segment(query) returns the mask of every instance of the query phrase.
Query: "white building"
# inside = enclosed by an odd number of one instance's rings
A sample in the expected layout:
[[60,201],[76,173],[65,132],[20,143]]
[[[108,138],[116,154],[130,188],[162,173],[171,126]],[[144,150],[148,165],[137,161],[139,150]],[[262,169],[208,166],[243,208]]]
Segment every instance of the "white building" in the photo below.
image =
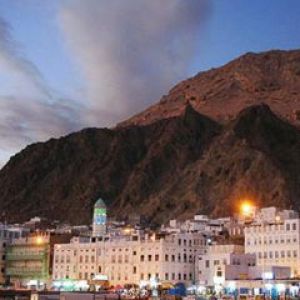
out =
[[274,266],[287,266],[291,268],[291,277],[300,277],[300,222],[298,214],[295,211],[287,210],[280,211],[274,207],[261,209],[256,215],[253,220],[245,229],[245,252],[248,253],[255,254],[257,260],[257,264],[263,267]]
[[71,279],[76,280],[85,280],[92,281],[98,278],[107,279],[110,285],[120,285],[131,284],[146,285],[152,282],[169,282],[173,283],[182,282],[188,284],[195,281],[195,258],[204,250],[205,244],[205,240],[201,234],[195,233],[177,233],[161,235],[150,234],[139,232],[132,230],[128,231],[124,230],[124,234],[120,236],[108,235],[102,238],[85,241],[75,238],[68,244],[56,245],[54,249],[53,276],[53,280]]
[[198,271],[199,285],[208,286],[219,286],[223,288],[226,280],[243,279],[247,278],[248,274],[248,266],[255,266],[255,255],[248,254],[244,254],[244,246],[238,245],[214,245],[208,246],[205,254],[199,256]]

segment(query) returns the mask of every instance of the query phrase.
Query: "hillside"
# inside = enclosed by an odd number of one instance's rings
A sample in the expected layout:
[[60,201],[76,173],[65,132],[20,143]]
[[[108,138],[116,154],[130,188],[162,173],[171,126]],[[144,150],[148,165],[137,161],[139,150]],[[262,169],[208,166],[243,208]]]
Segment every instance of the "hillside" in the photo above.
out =
[[202,113],[219,122],[224,123],[235,118],[238,113],[244,108],[264,102],[278,115],[300,128],[300,50],[286,51],[276,50],[258,54],[252,53],[246,54],[230,62],[222,67],[199,73],[195,76],[180,83],[170,90],[168,94],[162,97],[160,101],[139,114],[119,124],[121,126],[149,124],[163,118],[173,117],[182,113],[187,103],[191,103],[198,112]]
[[[275,205],[282,207],[300,208],[300,132],[297,126],[297,120],[288,114],[298,109],[300,101],[296,96],[300,77],[291,67],[300,56],[298,51],[288,52],[276,52],[257,54],[249,54],[219,69],[206,72],[180,84],[171,91],[168,97],[188,85],[200,91],[204,81],[210,76],[215,80],[215,88],[206,86],[215,95],[206,99],[210,110],[199,112],[199,100],[179,101],[172,105],[171,97],[149,109],[155,112],[162,104],[167,110],[164,114],[159,108],[159,113],[143,122],[141,117],[145,112],[113,129],[103,129],[89,128],[58,139],[52,139],[47,142],[30,145],[14,156],[0,172],[0,210],[6,214],[8,221],[23,221],[35,215],[67,221],[73,224],[91,223],[92,206],[98,197],[105,199],[111,215],[122,218],[134,213],[143,214],[156,223],[162,223],[173,217],[185,218],[197,213],[205,213],[217,216],[229,215],[235,211],[241,198],[250,198],[259,205]],[[249,90],[262,92],[261,81],[265,71],[273,76],[281,89],[265,90],[265,104],[249,105],[262,102]],[[253,75],[254,82],[240,80],[239,97],[235,92],[230,95],[227,84],[234,73],[240,79],[242,74],[249,77],[252,69],[263,70],[261,77]],[[294,93],[294,98],[273,102],[273,95],[286,95]],[[232,112],[230,118],[225,118],[227,110]],[[215,78],[224,77],[223,85]],[[218,107],[221,114],[213,111],[213,107]],[[246,98],[252,99],[252,103],[244,102]],[[178,104],[180,111],[172,109]],[[236,74],[232,69],[241,70]],[[272,61],[268,67],[266,61]],[[255,57],[256,65],[252,61]]]

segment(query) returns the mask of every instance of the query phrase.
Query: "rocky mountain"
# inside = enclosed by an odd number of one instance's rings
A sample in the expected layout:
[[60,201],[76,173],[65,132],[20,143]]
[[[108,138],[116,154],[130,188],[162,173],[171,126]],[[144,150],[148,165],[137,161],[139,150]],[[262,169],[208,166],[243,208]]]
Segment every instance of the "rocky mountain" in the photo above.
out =
[[[275,104],[242,105],[244,91],[239,90],[241,102],[236,106],[242,109],[236,114],[232,107],[232,116],[228,119],[207,113],[207,116],[199,112],[197,101],[184,101],[180,113],[158,115],[151,121],[143,122],[140,115],[113,129],[101,129],[91,128],[57,139],[52,139],[47,142],[30,145],[12,158],[0,172],[0,210],[5,213],[9,221],[23,221],[35,215],[44,216],[52,219],[65,220],[75,224],[91,223],[92,206],[98,197],[104,198],[113,216],[123,218],[133,213],[143,214],[156,223],[165,222],[172,217],[186,218],[196,213],[205,213],[222,216],[235,212],[241,199],[248,198],[260,205],[274,205],[299,209],[300,205],[300,132],[294,119],[292,124],[287,121],[287,116],[282,113],[278,115],[272,112]],[[240,65],[240,73],[247,74],[238,61],[254,57],[258,68],[264,69],[273,68],[273,77],[280,77],[275,74],[278,67],[289,79],[280,81],[280,89],[287,93],[289,89],[285,85],[292,86],[291,82],[295,82],[295,90],[298,83],[298,74],[290,72],[290,68],[284,67],[282,62],[275,66],[261,66],[269,57],[265,53],[260,55],[247,55],[230,64]],[[296,52],[270,52],[270,56],[280,57],[280,61],[291,61],[288,57],[300,55]],[[222,104],[225,112],[228,99],[227,89],[225,84]],[[215,99],[221,103],[221,95],[216,92],[222,90],[216,82]],[[293,110],[290,100],[286,99],[282,106]],[[259,79],[255,76],[257,82],[247,83],[247,86],[256,85],[260,90]],[[191,79],[180,85],[197,86]],[[225,67],[219,68],[220,76],[225,76]],[[266,95],[266,103],[273,103]],[[218,70],[208,71],[217,74]],[[259,102],[255,97],[253,103]]]
[[300,50],[286,51],[274,50],[259,54],[251,53],[246,54],[234,60],[222,67],[197,74],[197,75],[178,84],[166,95],[162,97],[160,101],[139,114],[120,124],[120,126],[149,124],[160,119],[180,115],[184,110],[187,102],[191,103],[196,110],[223,124],[232,119],[244,108],[250,106],[259,104],[263,102],[269,105],[274,112],[298,127],[300,126]]

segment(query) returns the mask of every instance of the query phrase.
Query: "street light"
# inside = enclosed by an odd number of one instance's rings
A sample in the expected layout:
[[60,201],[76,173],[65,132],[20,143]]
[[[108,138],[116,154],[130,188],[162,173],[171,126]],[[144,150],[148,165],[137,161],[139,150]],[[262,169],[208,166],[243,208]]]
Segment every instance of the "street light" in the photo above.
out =
[[246,217],[248,217],[252,215],[254,211],[254,207],[252,203],[248,201],[244,201],[241,203],[240,210],[242,215]]
[[41,245],[43,242],[43,238],[39,236],[36,238],[36,243],[37,245]]

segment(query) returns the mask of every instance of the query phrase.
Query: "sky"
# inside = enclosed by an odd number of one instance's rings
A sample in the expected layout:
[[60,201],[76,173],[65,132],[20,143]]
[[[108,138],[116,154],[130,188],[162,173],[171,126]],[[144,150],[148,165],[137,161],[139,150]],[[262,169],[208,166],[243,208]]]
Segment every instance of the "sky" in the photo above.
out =
[[154,103],[176,83],[201,71],[222,65],[234,58],[247,52],[256,52],[274,49],[293,49],[300,48],[300,0],[294,0],[113,0],[0,0],[0,167],[6,163],[10,157],[29,144],[68,134],[86,127],[111,127]]

